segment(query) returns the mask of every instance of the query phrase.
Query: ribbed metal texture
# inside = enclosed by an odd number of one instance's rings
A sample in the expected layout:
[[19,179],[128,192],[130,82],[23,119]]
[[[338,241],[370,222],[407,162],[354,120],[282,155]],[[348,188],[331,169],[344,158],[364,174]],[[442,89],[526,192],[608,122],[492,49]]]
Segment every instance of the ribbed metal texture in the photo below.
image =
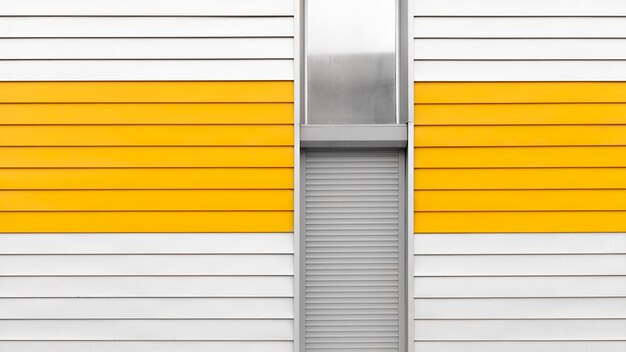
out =
[[398,151],[314,151],[307,153],[305,161],[305,242],[304,246],[305,294],[305,343],[307,351],[361,351],[398,352],[400,345],[400,240],[400,157]]

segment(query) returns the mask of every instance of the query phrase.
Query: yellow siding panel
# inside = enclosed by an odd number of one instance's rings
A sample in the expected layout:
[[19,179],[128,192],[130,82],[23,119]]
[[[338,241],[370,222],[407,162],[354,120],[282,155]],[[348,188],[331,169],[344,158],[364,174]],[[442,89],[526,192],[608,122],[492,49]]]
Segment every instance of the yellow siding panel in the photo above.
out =
[[43,167],[61,168],[76,167],[110,167],[114,168],[153,167],[293,167],[293,147],[6,147],[0,149],[0,168],[20,168]]
[[415,214],[415,233],[488,233],[521,232],[539,233],[552,232],[626,232],[626,212],[616,212],[473,212],[421,212]]
[[163,169],[147,168],[143,169],[0,169],[0,189],[293,189],[293,169],[289,168],[181,168]]
[[89,232],[233,232],[293,232],[293,212],[287,212],[0,212],[0,232],[18,233],[39,232],[74,232],[78,233]]
[[601,103],[626,102],[626,82],[480,82],[424,82],[415,84],[415,103],[422,104],[487,103],[485,104],[502,103]]
[[220,102],[224,103],[233,102],[284,102],[293,103],[294,86],[292,81],[212,81],[210,82],[6,82],[0,83],[0,103],[137,103],[160,102],[180,103],[185,102]]
[[[415,175],[415,189],[422,190],[485,189],[615,189],[619,188],[626,189],[626,168],[540,168],[518,169],[421,169]],[[0,170],[0,180],[2,180],[2,174]]]
[[102,125],[86,126],[6,126],[0,126],[0,146],[151,146],[224,146],[228,145],[237,146],[292,146],[294,141],[293,130],[293,125],[214,125],[210,126],[182,125],[171,126],[157,125],[145,126],[141,125],[121,126]]
[[626,210],[626,190],[475,190],[463,191],[446,190],[442,191],[415,191],[415,211],[563,211],[588,210],[592,211],[607,210]]
[[415,105],[415,125],[513,125],[566,124],[570,125],[583,124],[626,124],[626,104],[596,104],[421,104]]
[[0,125],[29,125],[33,124],[52,125],[75,124],[79,125],[90,124],[236,124],[293,124],[293,103],[214,103],[182,104],[178,103],[166,104],[151,103],[139,104],[107,104],[97,103],[95,104],[0,104]]

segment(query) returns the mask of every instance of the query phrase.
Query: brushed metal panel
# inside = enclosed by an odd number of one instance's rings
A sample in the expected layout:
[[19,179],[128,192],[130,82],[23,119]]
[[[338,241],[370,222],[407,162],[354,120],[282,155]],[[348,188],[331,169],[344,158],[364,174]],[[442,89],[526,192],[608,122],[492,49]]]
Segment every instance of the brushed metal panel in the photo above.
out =
[[307,3],[307,124],[392,124],[396,122],[396,0],[314,0]]

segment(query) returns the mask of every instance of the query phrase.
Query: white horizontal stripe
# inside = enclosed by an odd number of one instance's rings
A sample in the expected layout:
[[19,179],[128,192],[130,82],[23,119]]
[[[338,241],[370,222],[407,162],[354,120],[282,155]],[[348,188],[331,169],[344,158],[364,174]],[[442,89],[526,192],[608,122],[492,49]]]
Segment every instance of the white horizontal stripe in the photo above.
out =
[[273,275],[293,275],[293,255],[287,255],[67,255],[63,256],[55,255],[12,255],[8,256],[0,256],[0,275],[14,276],[29,275],[49,276],[54,275]]
[[626,276],[588,277],[583,276],[579,277],[439,277],[425,278],[419,277],[414,279],[414,297],[592,297],[597,296],[601,297],[618,296],[626,297]]
[[415,254],[509,254],[554,253],[626,253],[626,233],[621,233],[538,233],[534,234],[417,234],[414,238],[414,248]]
[[414,67],[415,81],[626,81],[626,61],[416,61]]
[[415,321],[414,330],[416,340],[453,340],[457,339],[470,340],[602,340],[621,340],[626,339],[626,320],[550,320],[496,321],[443,321]]
[[626,18],[591,18],[579,17],[575,18],[555,17],[533,18],[501,18],[493,17],[489,18],[481,17],[476,18],[460,17],[455,18],[437,17],[432,18],[420,17],[414,19],[414,29],[415,37],[422,38],[481,38],[527,38],[531,37],[536,38],[548,37],[565,38],[613,37],[626,38]]
[[0,22],[0,37],[150,37],[288,37],[294,35],[294,29],[293,18],[285,17],[264,18],[246,17],[188,17],[184,18],[176,17],[1,17]]
[[176,233],[164,234],[160,233],[130,234],[108,234],[78,233],[76,234],[0,234],[0,254],[99,254],[168,253],[176,254],[191,253],[201,254],[212,253],[293,253],[293,234],[287,233],[230,233],[226,234],[212,233],[202,234]]
[[626,14],[626,2],[619,0],[547,0],[475,0],[471,1],[463,0],[414,0],[414,14],[421,16],[439,15],[444,16],[471,16],[499,16],[547,16],[552,15],[559,16],[572,15],[589,16],[617,16]]
[[280,277],[263,276],[259,277],[244,276],[240,277],[197,277],[0,277],[0,297],[167,297],[293,297],[293,278],[288,276]]
[[577,352],[623,352],[626,348],[626,341],[577,341],[573,342],[557,341],[535,341],[513,342],[508,341],[506,342],[416,342],[414,345],[415,351],[442,352],[547,352],[564,351]]
[[458,59],[469,60],[474,59],[478,60],[483,59],[489,60],[506,59],[564,59],[626,59],[626,39],[416,39],[414,43],[414,59]]
[[142,352],[205,352],[209,351],[230,352],[289,352],[293,351],[293,342],[283,341],[254,341],[250,342],[232,341],[216,341],[212,342],[194,341],[160,341],[156,342],[144,341],[126,341],[126,342],[114,341],[0,341],[0,351],[23,352],[39,352],[43,351],[50,352]]
[[173,15],[190,15],[194,16],[207,15],[293,15],[293,0],[179,0],[175,1],[167,0],[38,0],[0,0],[0,13],[6,16],[15,15]]
[[293,299],[288,298],[161,298],[77,299],[73,298],[65,299],[52,299],[0,299],[0,319],[219,319],[223,318],[246,319],[280,319],[293,318]]
[[418,256],[414,259],[414,272],[416,276],[461,276],[484,275],[536,275],[540,276],[549,275],[626,275],[626,255],[487,255],[457,256],[453,255],[441,256]]
[[0,321],[0,340],[156,340],[280,340],[287,341],[293,339],[293,320],[169,320],[165,321],[151,320],[99,321],[89,320],[85,321],[77,320],[73,321],[45,320],[30,321],[25,319],[16,321]]
[[0,39],[0,59],[237,59],[260,58],[293,58],[293,39],[287,38],[225,38],[203,39],[178,39],[22,39]]
[[565,298],[539,299],[535,298],[525,299],[510,299],[419,299],[414,301],[415,319],[522,319],[545,318],[571,319],[580,318],[626,318],[626,298]]
[[0,81],[133,81],[206,80],[293,80],[293,61],[289,60],[194,60],[188,61],[166,60],[131,60],[115,61],[105,60],[83,61],[68,60],[64,61],[8,61],[0,62]]

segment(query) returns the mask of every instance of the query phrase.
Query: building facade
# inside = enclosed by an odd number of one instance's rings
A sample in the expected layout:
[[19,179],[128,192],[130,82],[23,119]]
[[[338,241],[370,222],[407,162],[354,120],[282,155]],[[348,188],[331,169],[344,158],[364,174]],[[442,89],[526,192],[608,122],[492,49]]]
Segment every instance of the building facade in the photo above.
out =
[[297,352],[375,351],[380,352],[619,352],[626,350],[626,39],[626,2],[613,0],[201,0],[0,0],[0,352],[137,352],[142,351]]

